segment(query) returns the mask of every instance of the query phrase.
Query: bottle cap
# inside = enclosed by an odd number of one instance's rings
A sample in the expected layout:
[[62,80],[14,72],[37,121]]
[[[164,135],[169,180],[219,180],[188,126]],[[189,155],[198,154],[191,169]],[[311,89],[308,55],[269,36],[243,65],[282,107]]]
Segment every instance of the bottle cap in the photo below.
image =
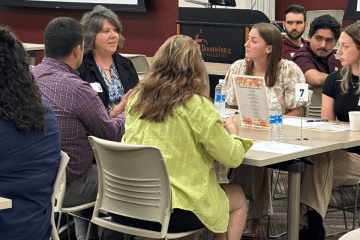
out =
[[225,80],[223,79],[219,79],[219,83],[224,84],[225,82]]

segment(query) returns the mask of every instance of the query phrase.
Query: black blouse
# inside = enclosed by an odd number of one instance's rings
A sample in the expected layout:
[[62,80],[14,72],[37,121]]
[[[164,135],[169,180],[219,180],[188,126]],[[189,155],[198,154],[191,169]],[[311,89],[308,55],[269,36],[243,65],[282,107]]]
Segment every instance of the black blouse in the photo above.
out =
[[[92,54],[86,54],[83,58],[83,62],[81,66],[77,69],[79,72],[82,79],[90,83],[98,83],[102,86],[100,91],[99,88],[93,89],[97,92],[105,107],[108,108],[109,102],[109,93],[105,81],[102,76],[97,66]],[[117,53],[114,53],[112,56],[121,81],[124,89],[126,93],[137,85],[139,81],[138,75],[134,66],[132,62],[128,59],[124,57]]]

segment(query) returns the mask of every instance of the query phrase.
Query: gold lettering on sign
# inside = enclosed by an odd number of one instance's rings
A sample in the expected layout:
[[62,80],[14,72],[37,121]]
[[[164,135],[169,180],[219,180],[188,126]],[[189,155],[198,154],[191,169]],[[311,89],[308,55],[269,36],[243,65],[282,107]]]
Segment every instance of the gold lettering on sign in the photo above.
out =
[[220,46],[216,47],[210,46],[201,45],[201,48],[202,54],[204,57],[217,58],[221,58],[225,59],[229,57],[227,56],[231,54],[231,48],[222,47]]

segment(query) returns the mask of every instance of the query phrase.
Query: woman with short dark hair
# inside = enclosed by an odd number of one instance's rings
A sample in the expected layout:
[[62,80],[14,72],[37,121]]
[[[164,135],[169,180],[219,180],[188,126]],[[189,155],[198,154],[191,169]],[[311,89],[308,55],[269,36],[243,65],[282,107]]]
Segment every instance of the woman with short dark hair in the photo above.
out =
[[116,14],[111,10],[102,6],[98,5],[90,12],[84,14],[81,21],[83,26],[84,40],[84,56],[82,65],[78,69],[81,78],[89,83],[98,94],[108,111],[110,115],[113,108],[121,102],[123,96],[131,89],[136,86],[139,81],[136,70],[130,60],[118,54],[118,50],[122,48],[125,39],[122,35],[122,26]]
[[60,158],[61,144],[58,127],[55,115],[49,103],[42,101],[38,88],[29,70],[29,66],[26,60],[26,53],[22,45],[11,31],[1,27],[0,32],[0,159],[0,197],[12,199],[12,208],[0,211],[1,239],[30,239],[49,240],[52,228],[50,224],[50,219],[52,212],[51,196],[53,191],[53,185],[58,169]]

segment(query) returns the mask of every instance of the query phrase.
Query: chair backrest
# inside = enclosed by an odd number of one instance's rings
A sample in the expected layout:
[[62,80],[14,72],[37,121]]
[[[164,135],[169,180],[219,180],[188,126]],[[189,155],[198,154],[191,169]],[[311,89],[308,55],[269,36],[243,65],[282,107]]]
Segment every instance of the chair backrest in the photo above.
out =
[[61,208],[63,203],[66,186],[66,172],[65,170],[69,161],[69,157],[68,156],[65,152],[61,151],[60,162],[59,167],[56,178],[54,183],[54,187],[52,197],[51,195],[52,207],[52,213],[51,220],[52,228],[52,232],[51,236],[53,240],[58,240],[59,238],[56,227],[55,223],[54,214],[55,212],[59,212]]
[[310,90],[313,92],[312,99],[311,103],[308,110],[308,116],[310,117],[317,118],[321,118],[322,99],[322,91],[323,87],[321,86],[317,86],[309,85],[309,92]]
[[[90,136],[89,140],[94,153],[98,169],[98,175],[99,181],[98,194],[93,215],[93,219],[102,210],[119,215],[142,220],[157,222],[162,225],[162,229],[157,238],[162,238],[167,232],[171,209],[171,193],[169,177],[163,157],[159,149],[155,147],[129,144],[122,143],[105,140]],[[123,232],[132,234],[132,233],[124,231]]]
[[145,55],[139,54],[120,54],[123,56],[127,58],[132,61],[137,72],[140,80],[142,80],[145,75],[149,72],[149,64],[147,59]]
[[311,22],[317,17],[321,16],[322,15],[329,14],[335,18],[340,24],[341,27],[342,25],[343,18],[344,14],[344,11],[342,10],[315,10],[313,11],[307,11],[306,15],[306,19],[308,23],[308,27],[307,28],[303,34],[303,38],[307,40],[308,38],[309,31]]
[[309,103],[308,104],[305,108],[305,116],[306,118],[309,114],[309,110],[313,94],[313,91],[312,90],[308,90],[308,95],[309,95],[308,99]]

